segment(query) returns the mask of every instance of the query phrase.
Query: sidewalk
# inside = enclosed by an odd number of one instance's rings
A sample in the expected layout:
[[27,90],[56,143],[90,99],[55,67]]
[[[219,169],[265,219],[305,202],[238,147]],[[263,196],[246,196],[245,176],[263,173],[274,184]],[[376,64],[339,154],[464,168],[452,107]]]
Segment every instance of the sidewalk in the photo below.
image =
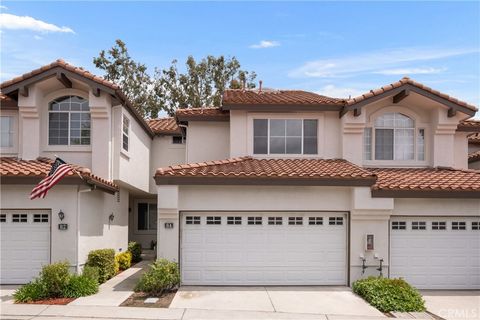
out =
[[98,293],[90,296],[79,298],[68,304],[74,306],[111,306],[113,307],[118,306],[128,298],[133,292],[133,290],[141,275],[145,272],[152,260],[145,259],[128,269],[122,272],[101,285],[100,285]]

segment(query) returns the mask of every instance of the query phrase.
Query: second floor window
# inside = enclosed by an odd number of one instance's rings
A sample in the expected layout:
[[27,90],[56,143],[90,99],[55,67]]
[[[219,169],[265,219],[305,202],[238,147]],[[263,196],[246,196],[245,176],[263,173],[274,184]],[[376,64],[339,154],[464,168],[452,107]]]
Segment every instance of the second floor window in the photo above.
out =
[[129,149],[129,132],[130,120],[124,115],[123,114],[122,129],[122,148],[126,151],[130,150]]
[[1,116],[0,119],[0,131],[1,129],[0,138],[0,147],[5,148],[9,148],[13,147],[13,139],[14,133],[13,124],[14,118],[11,116]]
[[90,111],[88,102],[89,101],[78,96],[66,96],[53,100],[49,105],[49,112],[48,145],[90,145],[90,130],[91,126],[90,119]]
[[386,113],[375,119],[373,128],[365,128],[364,135],[364,156],[365,160],[378,160],[417,160],[421,161],[425,160],[425,141],[425,130],[416,128],[414,120],[407,116],[400,113]]
[[254,119],[254,130],[253,153],[258,154],[317,154],[317,131],[318,124],[316,119]]

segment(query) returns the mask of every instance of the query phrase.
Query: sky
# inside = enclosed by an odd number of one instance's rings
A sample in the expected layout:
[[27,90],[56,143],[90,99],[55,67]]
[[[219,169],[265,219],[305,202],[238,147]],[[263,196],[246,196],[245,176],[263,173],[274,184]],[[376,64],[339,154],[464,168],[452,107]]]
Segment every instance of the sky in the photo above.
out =
[[177,59],[181,65],[190,54],[199,59],[208,55],[235,56],[241,63],[242,69],[255,71],[265,87],[314,91],[329,96],[347,98],[393,82],[408,76],[433,88],[480,107],[480,2],[245,2],[143,2],[109,1],[103,2],[75,1],[46,2],[0,1],[0,80],[4,81],[60,58],[100,75],[101,71],[95,69],[91,59],[101,50],[110,48],[116,39],[122,39],[126,44],[133,59],[146,64],[152,73],[155,67],[167,68],[173,59]]

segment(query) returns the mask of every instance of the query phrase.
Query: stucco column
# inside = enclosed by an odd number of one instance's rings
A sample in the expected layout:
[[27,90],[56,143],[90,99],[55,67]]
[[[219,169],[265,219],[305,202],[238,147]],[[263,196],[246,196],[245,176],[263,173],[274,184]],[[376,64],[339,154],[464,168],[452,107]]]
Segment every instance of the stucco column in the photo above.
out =
[[157,258],[164,258],[169,260],[179,262],[179,218],[178,199],[179,187],[175,185],[173,186],[157,186],[157,193],[158,197],[157,201],[158,209],[157,246]]
[[22,159],[29,160],[33,160],[40,156],[40,127],[39,106],[41,102],[42,95],[39,89],[34,84],[28,88],[28,96],[26,97],[20,94],[18,98],[19,116],[19,155]]
[[107,179],[112,179],[110,167],[111,159],[111,120],[110,122],[111,114],[111,100],[108,94],[102,92],[99,98],[89,92],[89,102],[91,117],[91,137],[92,159],[92,172],[101,177]]
[[342,158],[347,160],[353,163],[358,165],[362,165],[363,159],[363,135],[365,124],[366,119],[364,113],[359,116],[355,117],[351,111],[343,116],[341,120],[342,126]]

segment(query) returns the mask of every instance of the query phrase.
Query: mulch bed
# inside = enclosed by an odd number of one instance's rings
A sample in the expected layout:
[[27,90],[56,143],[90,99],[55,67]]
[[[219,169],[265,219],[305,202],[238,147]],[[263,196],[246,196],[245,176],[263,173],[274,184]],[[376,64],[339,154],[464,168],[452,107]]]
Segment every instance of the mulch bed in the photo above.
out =
[[160,299],[155,303],[144,303],[144,300],[150,297],[152,297],[147,294],[142,292],[136,292],[131,295],[128,299],[123,302],[120,306],[136,307],[140,307],[163,308],[168,308],[172,301],[176,293],[176,290],[165,294],[158,298]]
[[74,298],[52,298],[50,299],[39,300],[35,301],[27,302],[24,304],[36,304],[55,305],[66,305],[76,299]]

